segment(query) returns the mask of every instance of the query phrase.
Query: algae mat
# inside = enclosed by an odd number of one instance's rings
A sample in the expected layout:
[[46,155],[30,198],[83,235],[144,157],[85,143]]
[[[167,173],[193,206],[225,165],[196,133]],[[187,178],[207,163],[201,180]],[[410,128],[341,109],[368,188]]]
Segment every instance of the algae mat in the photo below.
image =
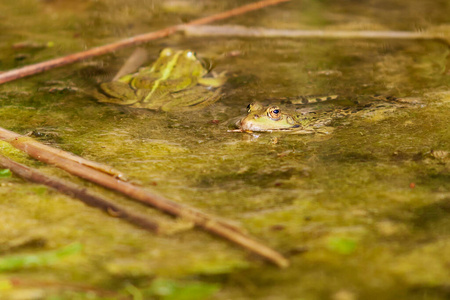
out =
[[[192,38],[178,35],[144,45],[153,60],[162,48],[193,49],[201,56],[212,58],[217,72],[226,71],[229,76],[221,101],[200,111],[176,113],[131,109],[99,103],[79,90],[95,89],[99,82],[110,80],[133,50],[129,49],[0,86],[0,126],[24,134],[33,133],[36,139],[95,161],[109,164],[129,175],[134,182],[174,200],[236,221],[250,233],[289,257],[292,265],[287,270],[279,270],[216,238],[191,228],[191,224],[174,220],[30,159],[4,146],[1,151],[19,161],[47,173],[69,179],[110,197],[123,206],[147,214],[164,225],[171,234],[156,236],[113,218],[42,186],[25,182],[5,171],[0,172],[0,255],[0,291],[5,299],[224,299],[445,299],[449,297],[450,259],[450,113],[448,46],[441,41],[312,39]],[[0,67],[2,71],[64,55],[207,15],[240,5],[243,1],[77,1],[39,1],[21,0],[0,2]],[[292,29],[363,30],[424,30],[446,34],[449,4],[444,1],[421,3],[406,1],[333,1],[294,1],[230,20],[226,24]],[[227,132],[237,117],[244,115],[248,102],[313,94],[337,94],[347,96],[380,94],[419,100],[420,105],[370,111],[352,118],[335,118],[330,125],[334,128],[333,134],[305,136],[274,134],[248,135]],[[328,109],[335,104],[322,103],[320,109]]]

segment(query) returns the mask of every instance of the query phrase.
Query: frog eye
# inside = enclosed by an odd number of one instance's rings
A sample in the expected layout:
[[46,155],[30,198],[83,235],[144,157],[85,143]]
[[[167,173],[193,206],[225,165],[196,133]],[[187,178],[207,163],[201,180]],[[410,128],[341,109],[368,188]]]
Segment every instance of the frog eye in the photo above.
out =
[[279,108],[277,106],[273,106],[268,109],[268,115],[271,119],[275,120],[279,120],[281,116],[281,112]]
[[185,53],[185,57],[189,59],[196,60],[196,53],[192,51],[186,51]]

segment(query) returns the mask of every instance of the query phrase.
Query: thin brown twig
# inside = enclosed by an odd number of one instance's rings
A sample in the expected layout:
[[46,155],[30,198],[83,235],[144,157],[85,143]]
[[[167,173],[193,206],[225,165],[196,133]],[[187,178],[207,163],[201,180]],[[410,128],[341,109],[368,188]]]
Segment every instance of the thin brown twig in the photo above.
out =
[[159,224],[145,217],[132,213],[104,198],[93,194],[78,186],[72,183],[64,181],[60,179],[49,176],[26,166],[18,163],[0,155],[0,166],[11,170],[15,174],[29,181],[46,185],[60,192],[72,197],[76,197],[89,206],[96,207],[111,215],[125,220],[146,230],[158,233],[159,231]]
[[194,20],[185,24],[172,26],[157,31],[139,35],[116,42],[73,54],[43,62],[8,71],[0,74],[0,84],[28,76],[43,72],[50,69],[70,64],[96,56],[112,52],[122,48],[135,45],[157,39],[169,36],[187,26],[192,26],[205,24],[225,19],[276,4],[291,1],[289,0],[265,0],[249,4],[210,16]]
[[[45,148],[45,151],[50,152],[55,155],[73,161],[104,173],[115,177],[121,180],[127,180],[126,176],[121,172],[109,166],[88,160],[74,154],[66,152],[62,150],[47,146],[43,144],[37,142],[29,137],[29,144],[36,143],[36,147],[41,147]],[[4,139],[11,140],[17,137],[16,133],[5,130],[2,134]],[[21,138],[26,138],[25,136]]]
[[156,208],[170,215],[183,218],[193,222],[196,226],[228,240],[243,247],[273,263],[280,267],[288,267],[289,261],[278,252],[255,240],[244,234],[234,226],[217,218],[182,204],[177,203],[158,195],[153,194],[128,182],[125,182],[100,171],[78,163],[59,155],[55,155],[52,151],[46,151],[46,146],[34,141],[30,143],[30,138],[25,137],[0,127],[0,139],[5,140],[18,149],[43,162],[55,165],[63,169],[72,174],[100,185],[107,188],[123,194],[137,201]]

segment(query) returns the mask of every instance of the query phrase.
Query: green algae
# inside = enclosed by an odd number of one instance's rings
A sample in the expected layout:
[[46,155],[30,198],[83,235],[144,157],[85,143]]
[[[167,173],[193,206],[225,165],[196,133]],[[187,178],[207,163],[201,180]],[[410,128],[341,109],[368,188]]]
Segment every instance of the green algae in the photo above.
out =
[[219,286],[213,284],[203,283],[195,283],[181,284],[172,280],[163,279],[157,279],[152,282],[150,287],[144,290],[144,294],[158,296],[162,299],[167,300],[186,300],[205,299],[214,294],[219,290]]
[[45,267],[49,265],[53,264],[63,259],[68,256],[78,253],[82,250],[82,245],[79,243],[74,243],[61,248],[51,251],[40,253],[24,255],[17,255],[5,257],[0,257],[0,272],[11,271],[29,268]]
[[331,237],[328,241],[328,248],[335,253],[347,255],[351,254],[355,251],[357,247],[357,243],[354,239],[350,239],[341,237]]
[[[39,185],[27,183],[14,176],[3,178],[0,184],[1,214],[0,254],[34,253],[78,241],[83,244],[83,252],[61,264],[11,272],[15,276],[32,279],[67,280],[144,298],[171,296],[160,291],[165,287],[177,298],[180,294],[209,295],[214,299],[442,299],[448,298],[449,230],[450,169],[448,160],[442,154],[450,151],[448,75],[448,46],[437,41],[242,39],[191,39],[175,36],[145,46],[153,59],[164,46],[194,49],[200,54],[217,58],[217,71],[227,70],[230,75],[225,97],[218,103],[197,113],[168,113],[128,109],[98,103],[83,93],[68,89],[54,92],[39,88],[51,86],[56,78],[58,85],[88,90],[111,78],[132,50],[128,49],[0,86],[0,126],[25,134],[38,130],[40,141],[122,170],[136,183],[172,199],[236,221],[249,232],[291,258],[291,268],[278,270],[236,247],[197,230],[180,230],[166,236],[156,236],[113,218]],[[188,10],[149,1],[79,1],[76,5],[60,1],[22,1],[3,1],[0,5],[1,23],[0,68],[4,70],[58,56],[197,17],[200,12],[217,11],[237,3],[204,3],[201,9]],[[419,98],[421,105],[367,113],[357,117],[334,120],[335,129],[331,136],[291,136],[272,134],[251,135],[227,133],[230,120],[245,114],[245,108],[250,101],[296,96],[300,94],[324,94],[357,95],[386,94]],[[374,1],[370,3],[311,1],[284,5],[234,19],[235,23],[279,28],[416,30],[444,30],[448,3]],[[75,181],[110,197],[122,205],[155,218],[169,228],[177,227],[176,221],[35,161],[2,142],[2,154],[51,174]],[[70,287],[52,294],[43,286],[34,291],[43,299],[109,299],[100,295],[70,292]],[[40,44],[54,43],[53,47],[14,50],[11,46],[24,40]],[[23,61],[14,59],[20,53],[25,54]]]
[[8,169],[0,169],[0,178],[6,178],[11,177],[12,174],[10,170]]

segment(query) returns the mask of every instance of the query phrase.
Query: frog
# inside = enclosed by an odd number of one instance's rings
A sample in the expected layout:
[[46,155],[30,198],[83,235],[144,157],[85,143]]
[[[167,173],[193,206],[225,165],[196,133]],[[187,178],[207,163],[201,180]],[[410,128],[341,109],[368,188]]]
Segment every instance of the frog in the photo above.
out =
[[293,130],[302,126],[296,116],[287,112],[282,111],[278,105],[272,105],[264,106],[258,102],[252,102],[247,107],[247,115],[238,121],[237,125],[242,131],[253,132],[266,132],[288,130]]
[[[261,103],[256,101],[251,103],[247,107],[247,115],[240,119],[236,122],[237,130],[229,130],[233,132],[276,132],[278,131],[299,134],[310,134],[318,132],[323,133],[330,133],[333,129],[329,125],[331,118],[329,113],[324,111],[319,119],[314,112],[305,112],[295,107],[291,110],[282,108],[277,104],[273,103],[265,106]],[[300,100],[301,106],[308,104],[334,100],[339,96],[334,95],[332,96],[300,96],[295,98]],[[286,99],[292,104],[291,99],[283,97],[283,102],[286,102]]]
[[[137,108],[143,108],[153,110],[173,111],[178,110],[193,110],[205,107],[219,100],[222,93],[221,88],[225,83],[227,79],[224,72],[220,74],[212,73],[202,62],[192,50],[174,50],[170,48],[165,48],[160,53],[158,58],[151,66],[143,67],[137,72],[131,74],[127,74],[113,81],[100,84],[99,91],[94,92],[94,96],[100,102],[117,104]],[[213,76],[207,76],[210,72]]]
[[239,128],[228,132],[285,132],[299,134],[311,134],[315,133],[328,134],[332,133],[335,128],[331,126],[336,120],[351,117],[357,117],[368,120],[378,120],[388,114],[401,107],[421,107],[423,104],[416,98],[400,98],[389,96],[372,95],[368,96],[349,97],[347,98],[336,95],[319,97],[313,96],[301,96],[293,98],[283,98],[281,102],[287,106],[291,105],[291,110],[286,109],[275,103],[271,103],[265,106],[259,102],[252,102],[247,107],[247,115],[239,119],[235,124]]

